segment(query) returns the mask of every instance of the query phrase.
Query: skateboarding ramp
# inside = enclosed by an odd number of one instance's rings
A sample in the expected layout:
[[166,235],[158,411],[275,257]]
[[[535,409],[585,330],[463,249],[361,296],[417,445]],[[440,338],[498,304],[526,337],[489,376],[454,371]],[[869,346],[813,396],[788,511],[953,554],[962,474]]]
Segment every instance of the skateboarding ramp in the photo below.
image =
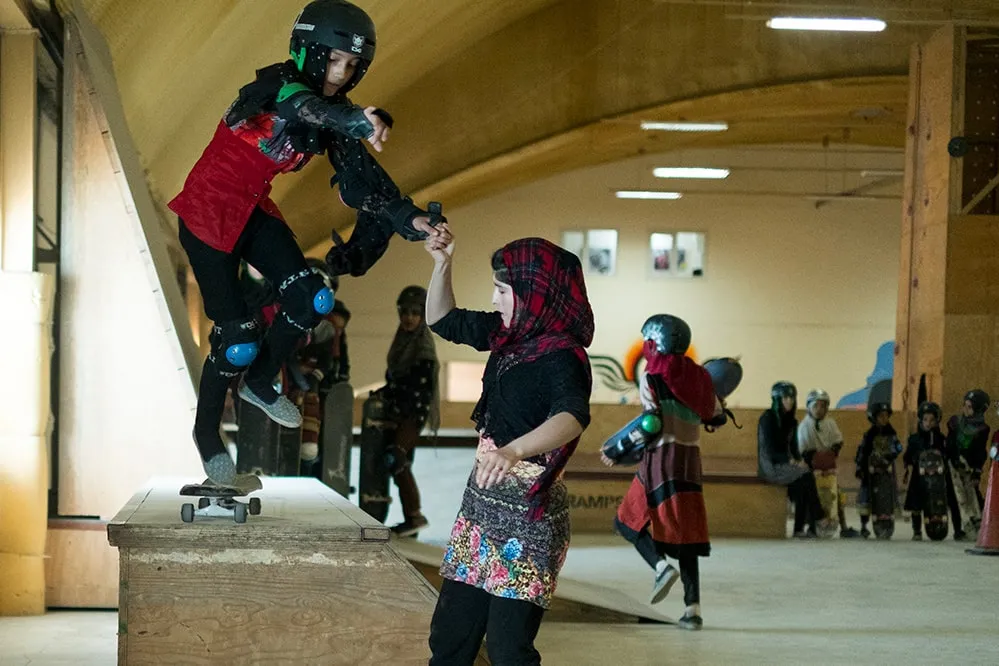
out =
[[[633,623],[637,622],[674,623],[672,619],[659,613],[647,604],[610,587],[571,578],[563,575],[559,579],[554,599],[546,616],[547,621],[614,623]],[[439,590],[442,580],[438,572],[445,551],[442,547],[420,542],[415,539],[393,539],[392,544],[396,552],[404,557],[432,583]]]

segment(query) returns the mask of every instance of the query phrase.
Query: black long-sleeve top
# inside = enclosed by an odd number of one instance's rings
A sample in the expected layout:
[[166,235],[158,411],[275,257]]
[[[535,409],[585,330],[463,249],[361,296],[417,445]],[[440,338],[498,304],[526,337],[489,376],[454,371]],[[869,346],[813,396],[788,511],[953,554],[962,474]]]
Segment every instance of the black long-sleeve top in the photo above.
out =
[[[585,428],[590,422],[589,399],[589,384],[585,368],[579,358],[570,350],[560,350],[543,356],[532,362],[516,364],[497,378],[497,355],[491,354],[487,362],[483,377],[484,396],[482,432],[493,439],[497,446],[503,446],[534,429],[556,414],[563,412],[569,413]],[[440,320],[431,326],[431,330],[448,341],[470,346],[480,351],[489,351],[489,335],[501,326],[501,314],[455,308]]]

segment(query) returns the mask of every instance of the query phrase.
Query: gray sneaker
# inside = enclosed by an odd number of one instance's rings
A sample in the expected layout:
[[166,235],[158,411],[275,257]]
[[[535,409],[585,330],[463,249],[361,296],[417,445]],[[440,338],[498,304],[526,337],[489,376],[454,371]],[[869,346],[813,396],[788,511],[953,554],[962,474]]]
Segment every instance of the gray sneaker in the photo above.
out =
[[204,469],[209,479],[216,484],[225,486],[231,485],[235,482],[236,474],[236,469],[231,457],[226,453],[218,453],[203,464]]
[[287,397],[280,395],[274,403],[268,404],[260,398],[247,386],[245,382],[241,382],[238,389],[238,394],[241,399],[259,408],[273,421],[287,428],[297,428],[302,426],[302,416],[298,409]]
[[656,574],[649,604],[657,604],[664,600],[670,591],[672,587],[679,579],[680,575],[677,569],[671,565],[667,565],[662,572]]

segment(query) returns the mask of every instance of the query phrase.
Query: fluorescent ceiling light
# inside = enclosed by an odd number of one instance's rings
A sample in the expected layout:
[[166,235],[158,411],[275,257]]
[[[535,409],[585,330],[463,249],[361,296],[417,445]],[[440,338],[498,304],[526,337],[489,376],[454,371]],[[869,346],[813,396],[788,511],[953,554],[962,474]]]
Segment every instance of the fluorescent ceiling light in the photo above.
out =
[[658,178],[708,179],[724,179],[728,177],[730,172],[729,169],[717,168],[675,167],[659,167],[653,169],[653,175]]
[[726,131],[729,125],[725,122],[663,122],[643,121],[640,129],[647,130],[673,131],[682,132],[713,132]]
[[784,30],[840,31],[853,32],[882,32],[886,27],[886,22],[877,19],[865,18],[815,18],[793,17],[775,17],[767,21],[767,26],[773,29]]
[[681,198],[683,194],[676,192],[650,191],[628,191],[622,190],[615,193],[617,198],[622,199],[664,200],[676,200]]

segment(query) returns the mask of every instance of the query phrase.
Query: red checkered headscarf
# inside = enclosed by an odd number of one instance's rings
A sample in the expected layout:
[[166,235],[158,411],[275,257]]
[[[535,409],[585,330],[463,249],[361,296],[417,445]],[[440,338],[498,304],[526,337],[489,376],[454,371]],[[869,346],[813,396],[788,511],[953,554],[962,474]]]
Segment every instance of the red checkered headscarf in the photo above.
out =
[[[587,296],[581,265],[577,256],[544,239],[526,238],[511,242],[501,249],[503,264],[506,269],[506,282],[511,286],[514,297],[514,312],[510,327],[503,326],[490,335],[490,351],[497,356],[497,378],[517,364],[531,362],[547,354],[568,349],[573,352],[584,366],[588,381],[587,394],[591,386],[590,365],[585,349],[592,341],[594,330],[593,314]],[[531,504],[528,520],[538,520],[542,516],[549,489],[580,441],[579,437],[557,449],[546,469],[530,490],[527,497]],[[482,414],[472,414],[477,421]]]

